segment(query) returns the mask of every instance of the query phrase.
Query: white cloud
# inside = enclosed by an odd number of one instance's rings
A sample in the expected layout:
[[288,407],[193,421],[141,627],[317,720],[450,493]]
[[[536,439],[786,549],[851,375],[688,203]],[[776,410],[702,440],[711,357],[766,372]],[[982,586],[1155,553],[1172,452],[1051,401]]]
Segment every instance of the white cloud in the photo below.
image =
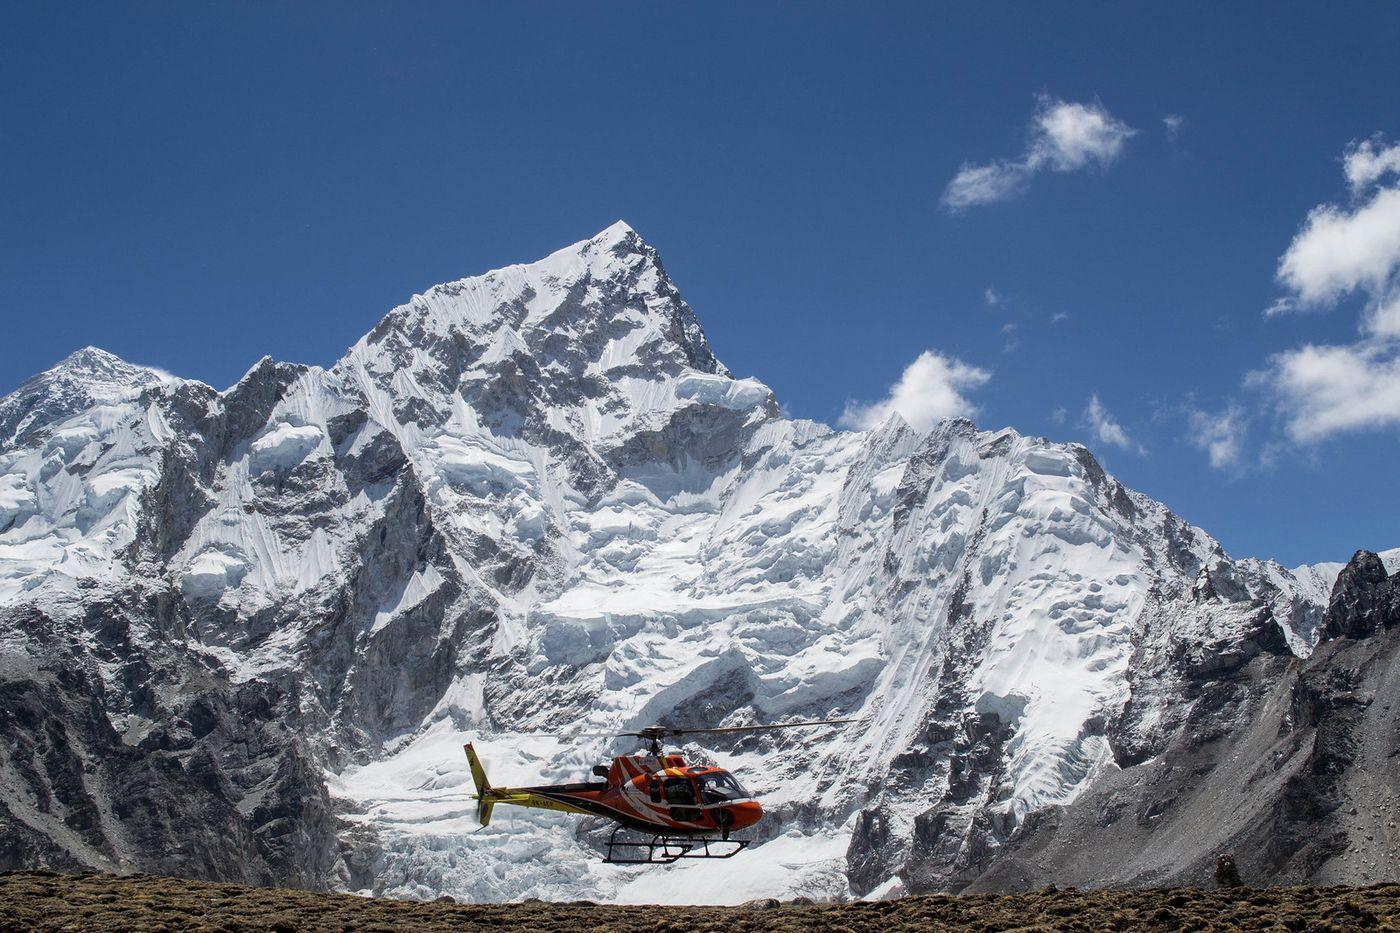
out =
[[1051,413],[1050,418],[1053,423],[1058,424],[1062,424],[1066,421],[1068,413],[1064,407],[1058,407]]
[[1173,142],[1177,140],[1180,134],[1181,129],[1185,121],[1184,117],[1177,114],[1169,114],[1162,119],[1168,139]]
[[1296,442],[1316,442],[1339,433],[1400,425],[1400,345],[1363,342],[1349,346],[1306,346],[1271,357],[1267,370],[1251,374],[1246,383],[1269,393],[1270,401],[1285,413],[1287,434]]
[[849,402],[839,420],[840,426],[863,430],[877,427],[893,413],[899,413],[915,430],[924,431],[941,419],[961,416],[970,417],[976,414],[976,407],[962,394],[983,385],[991,378],[990,372],[932,350],[926,350],[907,367],[884,399],[871,403]]
[[1036,129],[1026,162],[1034,169],[1045,163],[1056,171],[1074,171],[1096,164],[1106,166],[1118,158],[1128,138],[1135,134],[1134,130],[1112,116],[1099,103],[1087,104],[1071,103],[1043,98],[1034,121]]
[[1135,450],[1140,453],[1145,453],[1145,449],[1131,439],[1126,431],[1106,408],[1095,393],[1084,411],[1084,421],[1093,431],[1095,439],[1102,443],[1128,450]]
[[1344,159],[1344,170],[1353,192],[1363,191],[1389,173],[1400,175],[1400,143],[1382,148],[1379,137],[1349,147]]
[[1364,325],[1367,331],[1376,338],[1385,339],[1400,339],[1400,289],[1391,289],[1387,295],[1375,301],[1368,310]]
[[1021,193],[1031,173],[1025,164],[1003,161],[981,166],[964,164],[946,188],[943,195],[943,203],[950,210],[956,212],[975,206],[1007,200]]
[[1279,262],[1278,279],[1290,292],[1294,308],[1330,307],[1339,299],[1358,290],[1374,293],[1389,291],[1395,271],[1400,264],[1400,187],[1381,189],[1372,199],[1354,209],[1328,204],[1314,208]]
[[990,286],[985,289],[984,296],[985,303],[989,306],[996,306],[1000,304],[1002,300],[1001,296]]
[[1042,97],[1031,122],[1029,142],[1021,158],[1013,160],[999,160],[985,164],[965,163],[946,187],[942,199],[944,206],[955,213],[971,207],[1009,199],[1022,192],[1033,175],[1046,169],[1064,172],[1109,165],[1120,156],[1126,142],[1137,131],[1112,116],[1100,103],[1083,104]]
[[1331,308],[1347,296],[1364,295],[1358,340],[1348,345],[1308,345],[1271,356],[1266,369],[1249,375],[1247,384],[1265,393],[1269,403],[1283,414],[1287,435],[1296,442],[1313,443],[1340,433],[1400,425],[1400,144],[1386,147],[1374,139],[1347,148],[1342,165],[1353,196],[1350,205],[1322,204],[1312,210],[1280,260],[1276,278],[1286,292],[1265,312],[1272,317],[1286,312]]
[[1193,444],[1207,452],[1211,466],[1218,469],[1227,469],[1239,466],[1243,458],[1246,429],[1246,418],[1243,410],[1239,405],[1232,403],[1219,412],[1209,412],[1193,409],[1188,412]]
[[1069,319],[1069,314],[1065,312],[1056,312],[1051,315],[1050,320],[1051,324],[1056,324],[1061,323]]

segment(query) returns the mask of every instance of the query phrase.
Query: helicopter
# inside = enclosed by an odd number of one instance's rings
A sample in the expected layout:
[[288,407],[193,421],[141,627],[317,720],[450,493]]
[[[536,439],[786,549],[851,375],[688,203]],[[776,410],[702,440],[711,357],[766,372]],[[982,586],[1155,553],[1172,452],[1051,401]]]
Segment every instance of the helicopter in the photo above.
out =
[[464,746],[476,790],[477,815],[482,827],[489,825],[494,805],[501,804],[605,817],[617,823],[606,844],[605,864],[671,864],[683,858],[729,859],[747,847],[753,840],[731,838],[731,833],[757,824],[764,814],[761,806],[730,772],[722,768],[689,766],[681,755],[663,752],[663,739],[702,734],[743,733],[850,723],[852,719],[833,719],[769,725],[690,729],[649,726],[639,731],[583,735],[590,738],[637,737],[647,743],[647,753],[613,757],[612,765],[595,765],[592,775],[601,781],[521,787],[493,787],[471,742]]

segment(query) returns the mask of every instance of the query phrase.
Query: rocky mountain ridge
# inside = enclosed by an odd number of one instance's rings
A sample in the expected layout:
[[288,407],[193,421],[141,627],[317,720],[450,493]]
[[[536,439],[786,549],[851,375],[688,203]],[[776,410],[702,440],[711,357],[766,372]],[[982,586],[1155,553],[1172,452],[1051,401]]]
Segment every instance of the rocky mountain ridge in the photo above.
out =
[[[1181,742],[1237,741],[1274,674],[1341,665],[1332,644],[1393,605],[1379,558],[1343,572],[1334,597],[1328,570],[1230,558],[1210,536],[1109,476],[1086,448],[948,420],[921,434],[895,416],[872,432],[846,432],[783,417],[768,387],[723,367],[652,247],[621,223],[542,260],[435,287],[391,312],[329,370],[263,360],[223,393],[85,349],[0,402],[0,679],[9,700],[0,752],[0,864],[147,870],[196,877],[486,900],[530,896],[655,900],[654,875],[596,864],[596,827],[548,814],[523,813],[475,833],[459,745],[474,736],[501,781],[570,779],[624,745],[569,736],[650,725],[742,724],[839,713],[860,720],[847,729],[754,737],[684,749],[734,766],[770,810],[752,859],[664,869],[679,897],[712,901],[780,894],[863,895],[1006,882],[1050,813],[1073,814],[1114,780],[1135,788]],[[1185,838],[1152,877],[1188,881],[1209,853]],[[1304,881],[1338,868],[1337,854],[1283,866]]]

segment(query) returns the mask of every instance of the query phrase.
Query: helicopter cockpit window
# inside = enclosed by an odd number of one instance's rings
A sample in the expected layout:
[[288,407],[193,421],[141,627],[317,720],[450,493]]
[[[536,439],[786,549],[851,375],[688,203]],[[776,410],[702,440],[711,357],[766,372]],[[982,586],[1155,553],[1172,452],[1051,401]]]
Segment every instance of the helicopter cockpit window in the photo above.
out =
[[737,781],[733,776],[727,773],[722,772],[704,775],[699,778],[703,802],[710,804],[746,799],[751,796]]
[[688,778],[673,778],[664,781],[664,791],[666,802],[671,805],[694,805],[696,801],[693,786]]

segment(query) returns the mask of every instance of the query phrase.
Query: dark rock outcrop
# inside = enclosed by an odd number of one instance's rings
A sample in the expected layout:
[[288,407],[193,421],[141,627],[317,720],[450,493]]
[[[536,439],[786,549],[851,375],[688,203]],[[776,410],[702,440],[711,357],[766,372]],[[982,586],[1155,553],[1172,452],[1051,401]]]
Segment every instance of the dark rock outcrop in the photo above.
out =
[[[1093,886],[1209,885],[1216,866],[1214,852],[1232,852],[1239,874],[1254,884],[1363,883],[1393,880],[1400,872],[1397,813],[1400,809],[1400,713],[1400,631],[1389,608],[1391,582],[1374,554],[1359,551],[1336,585],[1328,615],[1328,636],[1306,660],[1265,650],[1240,663],[1194,671],[1190,679],[1170,683],[1176,698],[1149,744],[1139,748],[1131,708],[1109,729],[1120,767],[1104,770],[1073,803],[1030,814],[979,878],[964,891],[1032,890],[1051,882]],[[1133,692],[1147,691],[1172,677],[1155,674],[1138,658]]]
[[295,701],[272,684],[253,681],[236,684],[204,657],[170,644],[152,646],[151,631],[135,616],[146,608],[136,599],[108,602],[85,637],[34,611],[25,618],[0,617],[0,624],[25,630],[29,636],[28,657],[41,663],[26,673],[0,672],[0,871],[40,865],[69,870],[145,871],[204,879],[318,888],[342,873],[338,825],[320,769],[302,738],[284,724]]
[[1324,638],[1364,638],[1383,628],[1400,624],[1400,580],[1388,576],[1384,564],[1376,553],[1359,549],[1340,574],[1333,589],[1324,623]]

